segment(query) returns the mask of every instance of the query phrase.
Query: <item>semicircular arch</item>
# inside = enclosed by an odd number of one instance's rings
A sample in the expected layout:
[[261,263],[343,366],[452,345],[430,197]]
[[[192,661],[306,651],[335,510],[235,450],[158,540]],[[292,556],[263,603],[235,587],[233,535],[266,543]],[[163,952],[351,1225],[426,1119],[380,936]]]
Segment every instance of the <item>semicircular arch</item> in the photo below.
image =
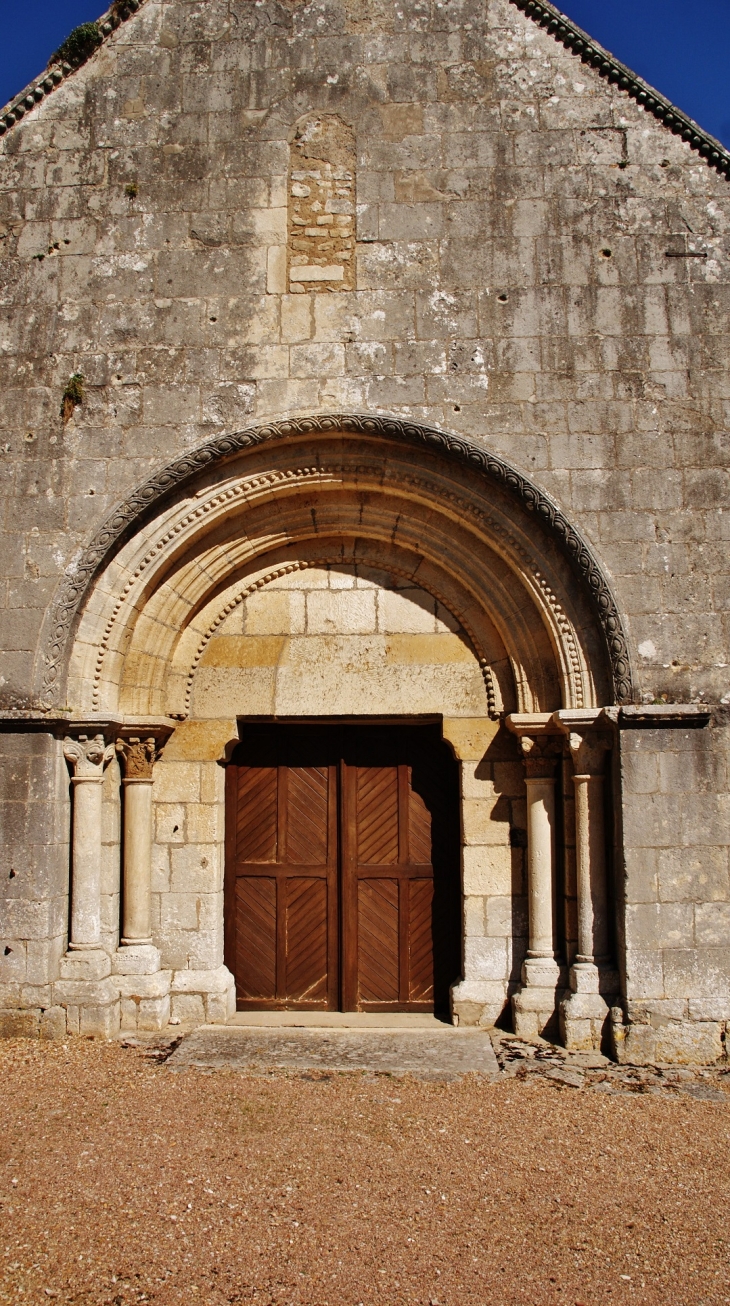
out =
[[609,584],[588,546],[551,499],[507,463],[465,438],[389,418],[336,416],[301,419],[253,429],[212,441],[171,464],[126,500],[97,535],[58,597],[44,658],[42,699],[48,708],[60,699],[68,667],[68,704],[86,711],[119,710],[121,687],[136,683],[135,711],[166,711],[183,716],[201,649],[224,608],[278,567],[347,556],[374,559],[373,550],[397,550],[390,569],[413,576],[457,616],[482,664],[490,709],[537,710],[630,701],[633,695],[626,637]]

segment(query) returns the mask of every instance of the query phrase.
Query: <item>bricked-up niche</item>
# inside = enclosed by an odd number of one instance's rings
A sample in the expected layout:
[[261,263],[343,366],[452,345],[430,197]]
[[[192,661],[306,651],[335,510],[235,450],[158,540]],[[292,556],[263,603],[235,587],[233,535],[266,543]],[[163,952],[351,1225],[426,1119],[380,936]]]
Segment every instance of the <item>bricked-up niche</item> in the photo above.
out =
[[288,204],[288,285],[291,292],[353,290],[355,286],[354,218],[355,210],[355,145],[353,131],[336,115],[309,115],[298,122],[290,148]]

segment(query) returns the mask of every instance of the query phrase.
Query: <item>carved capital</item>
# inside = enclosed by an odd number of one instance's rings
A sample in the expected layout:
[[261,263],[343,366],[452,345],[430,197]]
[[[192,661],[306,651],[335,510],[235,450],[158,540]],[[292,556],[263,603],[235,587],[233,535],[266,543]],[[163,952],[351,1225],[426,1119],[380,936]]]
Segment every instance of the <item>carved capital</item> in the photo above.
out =
[[121,737],[116,740],[116,750],[123,768],[125,780],[152,780],[154,763],[160,756],[164,742],[157,739],[153,734],[144,738],[137,736]]
[[68,736],[64,739],[63,748],[65,758],[71,769],[73,777],[77,780],[99,780],[103,778],[104,768],[114,755],[114,745],[106,743],[103,733],[99,733],[92,737],[81,733],[75,738]]
[[534,736],[522,735],[519,740],[527,779],[546,779],[554,777],[558,758],[562,752],[562,742],[559,737],[547,735],[538,735]]
[[568,745],[573,761],[575,775],[596,775],[603,774],[605,754],[610,747],[611,742],[608,736],[592,729],[582,730],[573,729],[568,734]]

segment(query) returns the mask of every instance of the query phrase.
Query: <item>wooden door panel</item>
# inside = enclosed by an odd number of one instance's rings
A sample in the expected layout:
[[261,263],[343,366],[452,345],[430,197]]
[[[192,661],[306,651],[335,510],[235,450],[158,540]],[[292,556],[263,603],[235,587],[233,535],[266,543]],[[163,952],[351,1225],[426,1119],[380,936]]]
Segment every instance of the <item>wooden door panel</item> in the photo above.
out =
[[410,879],[402,886],[409,896],[408,929],[408,1001],[422,1003],[434,1000],[433,918],[433,879]]
[[459,975],[460,911],[457,769],[434,727],[273,726],[251,727],[235,754],[226,778],[226,959],[236,975],[238,1006],[359,1010],[445,1010],[450,985]]
[[399,911],[398,896],[399,884],[397,879],[359,879],[357,885],[358,903],[357,936],[358,954],[358,994],[360,1002],[399,1003]]
[[277,851],[277,769],[273,767],[237,767],[237,786],[235,794],[236,842],[235,855],[237,860],[260,863],[276,861]]
[[276,937],[277,885],[275,877],[255,876],[238,876],[235,882],[235,910],[236,946],[234,970],[238,996],[244,999],[258,999],[270,1001],[276,998],[277,960]]
[[[226,896],[235,903],[235,911],[226,916],[226,956],[235,974],[238,1006],[337,1008],[338,999],[337,769],[316,735],[272,729],[255,731],[238,748],[227,774],[227,823]],[[257,754],[266,765],[256,765]]]
[[422,795],[414,790],[412,786],[412,774],[413,768],[408,767],[408,806],[409,860],[416,864],[430,864],[432,860],[432,816]]
[[398,768],[393,766],[379,767],[356,768],[356,847],[354,855],[358,865],[381,865],[397,863],[399,854],[399,815]]
[[286,861],[292,864],[309,865],[324,865],[328,858],[328,806],[329,798],[328,767],[291,767],[286,770],[287,791],[286,796]]
[[289,878],[286,884],[286,971],[285,980],[286,996],[293,1001],[326,1002],[328,983],[328,887],[325,879]]

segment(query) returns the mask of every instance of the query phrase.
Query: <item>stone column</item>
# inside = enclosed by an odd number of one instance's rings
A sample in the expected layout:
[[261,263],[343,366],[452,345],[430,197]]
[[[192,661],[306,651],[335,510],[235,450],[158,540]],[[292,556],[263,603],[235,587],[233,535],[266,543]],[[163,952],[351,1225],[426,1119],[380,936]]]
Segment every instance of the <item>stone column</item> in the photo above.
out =
[[69,1032],[110,1035],[118,1029],[119,1013],[118,993],[110,980],[111,960],[101,943],[101,908],[102,788],[105,767],[115,752],[101,731],[92,736],[86,733],[66,737],[63,744],[64,755],[72,771],[72,836],[71,907],[69,950],[61,962],[60,978],[54,985],[54,1002],[66,1009]]
[[124,853],[123,866],[123,916],[120,946],[112,962],[121,1000],[121,1029],[160,1030],[169,1020],[171,972],[161,970],[160,952],[153,944],[151,930],[152,821],[153,766],[160,754],[162,741],[159,734],[125,734],[117,739],[116,748],[122,768]]
[[570,994],[561,1005],[561,1029],[565,1045],[575,1050],[600,1050],[605,1022],[619,983],[610,963],[609,914],[607,883],[604,778],[605,756],[610,746],[610,738],[595,727],[594,721],[571,720],[571,713],[559,713],[562,726],[566,731],[574,768],[575,804],[578,950],[570,970]]
[[528,948],[521,972],[521,988],[513,995],[512,1006],[515,1032],[525,1037],[535,1037],[557,1025],[557,1009],[565,987],[564,972],[556,954],[554,935],[556,842],[555,831],[555,805],[556,767],[563,743],[549,728],[535,728],[538,724],[512,717],[507,724],[519,735],[525,770],[527,811]]
[[101,946],[101,897],[102,789],[104,768],[114,754],[113,744],[106,744],[103,733],[90,738],[85,734],[64,739],[64,756],[72,770],[72,860],[71,913],[69,951],[98,950]]

